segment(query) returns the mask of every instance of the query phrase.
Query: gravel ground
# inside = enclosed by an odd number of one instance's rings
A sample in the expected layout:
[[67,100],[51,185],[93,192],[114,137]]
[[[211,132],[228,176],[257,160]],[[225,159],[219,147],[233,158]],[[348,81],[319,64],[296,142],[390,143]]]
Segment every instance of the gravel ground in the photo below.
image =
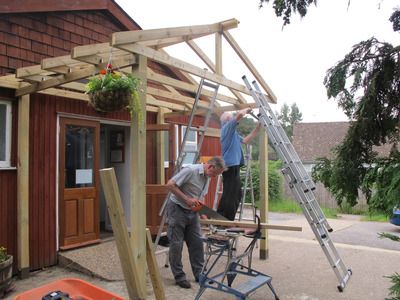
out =
[[[275,230],[269,230],[268,236],[269,256],[267,260],[259,260],[258,249],[254,250],[252,265],[254,269],[272,277],[272,284],[280,299],[319,300],[349,300],[374,300],[388,298],[389,289],[392,284],[387,277],[400,271],[400,243],[378,238],[378,233],[383,232],[400,235],[400,228],[389,223],[361,222],[357,216],[344,215],[338,219],[329,219],[330,224],[334,230],[331,237],[347,268],[351,269],[352,274],[342,294],[337,289],[338,281],[306,220],[303,215],[269,213],[269,223],[303,227],[302,232]],[[121,297],[129,299],[114,239],[110,239],[96,245],[68,251],[60,252],[60,265],[31,273],[30,279],[14,280],[14,289],[3,299],[12,299],[22,293],[58,280],[69,278],[81,279]],[[166,299],[194,299],[199,289],[191,273],[186,251],[184,249],[184,268],[189,280],[192,284],[192,289],[182,289],[175,284],[170,269],[164,266],[166,257],[164,254],[158,255],[157,259],[165,291]],[[249,298],[253,300],[275,299],[268,286],[263,286],[251,294]],[[208,288],[200,299],[234,299],[233,295]],[[150,279],[147,280],[147,299],[155,299]],[[239,252],[247,245],[247,241],[239,241]]]

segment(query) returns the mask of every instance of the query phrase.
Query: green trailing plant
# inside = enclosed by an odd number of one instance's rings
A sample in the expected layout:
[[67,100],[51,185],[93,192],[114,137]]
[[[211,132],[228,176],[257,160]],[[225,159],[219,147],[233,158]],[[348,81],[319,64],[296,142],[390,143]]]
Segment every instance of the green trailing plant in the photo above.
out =
[[1,246],[0,249],[0,263],[1,263],[7,260],[8,254],[7,256],[6,248]]

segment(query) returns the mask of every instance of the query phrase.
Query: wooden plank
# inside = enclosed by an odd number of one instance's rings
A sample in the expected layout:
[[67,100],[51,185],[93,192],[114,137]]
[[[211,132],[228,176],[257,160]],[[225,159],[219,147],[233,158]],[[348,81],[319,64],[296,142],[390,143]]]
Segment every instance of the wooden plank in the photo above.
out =
[[223,32],[223,34],[226,39],[233,49],[238,55],[256,79],[268,94],[266,99],[269,99],[271,103],[277,103],[277,99],[275,95],[271,89],[269,87],[262,77],[251,62],[245,53],[240,47],[230,34],[229,32]]
[[140,55],[137,58],[138,63],[132,67],[132,75],[140,78],[144,84],[138,92],[138,96],[141,104],[143,115],[143,121],[135,111],[131,120],[131,128],[130,139],[131,143],[130,150],[130,189],[131,227],[131,242],[138,268],[139,278],[143,294],[146,292],[146,229],[146,142],[146,112],[147,76],[147,58]]
[[[165,135],[164,131],[158,131],[157,134],[157,167],[157,184],[165,184],[165,172],[164,168],[165,154]],[[165,117],[166,109],[162,107],[160,107],[158,112],[157,115],[157,125],[165,126]]]
[[108,43],[93,44],[81,46],[74,47],[71,52],[71,58],[74,59],[78,59],[81,57],[86,57],[92,55],[99,55],[97,54],[106,52],[110,53],[112,48],[111,47],[109,43],[107,42]]
[[216,33],[215,36],[215,67],[215,73],[222,76],[223,75],[222,68],[222,37],[221,33]]
[[[143,293],[140,284],[139,276],[136,263],[130,241],[120,196],[114,170],[113,168],[100,170],[100,175],[111,222],[119,256],[128,292],[130,299],[146,299],[146,293]],[[105,256],[104,259],[108,259]]]
[[146,229],[146,255],[147,263],[151,280],[152,282],[154,292],[157,300],[161,300],[166,299],[165,296],[164,288],[159,270],[157,262],[155,255],[154,248],[151,236],[150,231],[149,229]]
[[[171,86],[180,89],[194,93],[197,93],[198,87],[198,83],[192,84],[188,83],[159,74],[156,73],[148,68],[148,79],[158,83]],[[220,93],[217,94],[217,100],[225,102],[231,104],[237,104],[237,99],[225,95]],[[213,92],[207,89],[203,89],[201,94],[207,97],[213,97]],[[215,106],[220,105],[216,103]]]
[[29,115],[30,109],[30,96],[28,95],[19,98],[18,102],[18,151],[17,186],[18,219],[18,233],[17,237],[18,241],[18,271],[19,269],[21,279],[29,277],[30,264],[29,231],[30,231],[29,224],[29,190],[29,155],[30,151],[29,146],[30,119]]
[[226,21],[220,22],[214,24],[206,25],[189,26],[169,28],[160,29],[142,30],[115,33],[110,36],[110,45],[114,45],[125,44],[144,41],[175,37],[179,37],[187,35],[191,39],[213,34],[222,30],[227,30],[238,27],[239,22],[235,19],[231,19]]
[[[106,66],[108,62],[100,64],[96,66],[88,65],[84,68],[75,70],[74,68],[71,73],[60,75],[53,78],[40,83],[36,83],[26,86],[20,88],[16,90],[16,96],[20,96],[40,91],[49,88],[68,83],[88,77],[101,72]],[[136,63],[134,56],[130,54],[126,55],[115,59],[119,67],[125,67]]]
[[[205,225],[216,225],[230,227],[254,228],[256,228],[259,226],[257,224],[248,222],[231,221],[215,220],[211,219],[203,220],[205,219],[200,219],[200,224]],[[261,229],[285,230],[290,231],[302,231],[302,227],[292,226],[279,225],[273,224],[261,223],[260,225]]]
[[[259,134],[259,150],[260,156],[259,158],[260,162],[259,166],[260,190],[260,221],[264,223],[268,223],[268,207],[269,203],[268,192],[268,137],[264,129],[261,127]],[[269,248],[268,231],[263,228],[262,233],[265,238],[260,241],[260,259],[267,259],[269,255]]]
[[[202,50],[193,40],[187,42],[187,43],[190,47],[203,61],[212,71],[218,74],[220,73],[216,72],[217,68],[208,57]],[[241,94],[232,89],[229,89],[234,95],[237,99],[234,99],[234,102],[232,102],[224,101],[233,104],[237,104],[237,102],[242,103],[246,103],[246,101]],[[225,101],[221,98],[217,97],[218,101],[219,100]],[[222,65],[221,67],[221,74],[219,75],[223,75],[222,70]],[[221,65],[222,63],[222,58],[221,60]]]
[[[248,108],[257,109],[258,107],[256,103],[252,102],[252,103],[237,105],[239,106],[223,106],[211,109],[213,113],[218,113],[228,111],[236,111],[241,109]],[[191,114],[191,111],[179,111],[181,112],[176,112],[166,113],[165,118],[187,116]],[[205,110],[198,109],[195,113],[195,115],[205,114],[204,113]]]
[[238,91],[242,93],[250,95],[250,93],[246,87],[231,80],[225,78],[221,76],[207,71],[203,69],[181,60],[177,59],[166,54],[137,43],[131,44],[116,44],[115,47],[134,53],[138,54],[143,55],[154,61],[189,73],[206,79],[227,87]]
[[[150,87],[147,87],[147,89],[148,93],[154,96],[157,96],[166,98],[180,102],[187,104],[193,105],[194,101],[194,97],[190,97],[182,95],[176,92],[170,92]],[[199,100],[199,102],[198,100],[199,105],[208,106],[209,104],[208,102]]]

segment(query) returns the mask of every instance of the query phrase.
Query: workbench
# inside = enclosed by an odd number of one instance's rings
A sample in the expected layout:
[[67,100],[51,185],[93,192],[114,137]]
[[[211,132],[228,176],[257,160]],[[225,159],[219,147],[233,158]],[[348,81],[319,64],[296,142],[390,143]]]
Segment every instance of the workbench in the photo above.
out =
[[[199,277],[199,282],[200,288],[195,299],[199,299],[206,289],[209,288],[235,295],[237,300],[247,300],[250,293],[267,284],[275,296],[275,300],[279,299],[271,283],[272,277],[252,269],[252,254],[257,241],[261,238],[260,226],[257,228],[246,228],[234,227],[219,229],[212,229],[202,238],[205,245],[205,262],[203,270]],[[232,286],[234,281],[239,274],[242,277],[250,277],[250,280],[236,286]],[[238,253],[237,246],[239,238],[243,241],[248,241],[248,244],[242,253]],[[215,271],[218,262],[223,262],[222,257],[226,257],[226,262],[222,272]],[[247,265],[243,264],[245,259],[247,259]]]

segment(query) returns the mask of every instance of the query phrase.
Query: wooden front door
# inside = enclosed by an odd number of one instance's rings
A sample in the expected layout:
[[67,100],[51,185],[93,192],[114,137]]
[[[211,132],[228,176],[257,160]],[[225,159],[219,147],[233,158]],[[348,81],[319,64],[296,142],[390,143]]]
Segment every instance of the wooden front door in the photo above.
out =
[[63,250],[98,242],[100,241],[99,200],[99,168],[100,126],[99,122],[84,120],[65,118],[60,118],[59,155],[59,239],[60,249]]

